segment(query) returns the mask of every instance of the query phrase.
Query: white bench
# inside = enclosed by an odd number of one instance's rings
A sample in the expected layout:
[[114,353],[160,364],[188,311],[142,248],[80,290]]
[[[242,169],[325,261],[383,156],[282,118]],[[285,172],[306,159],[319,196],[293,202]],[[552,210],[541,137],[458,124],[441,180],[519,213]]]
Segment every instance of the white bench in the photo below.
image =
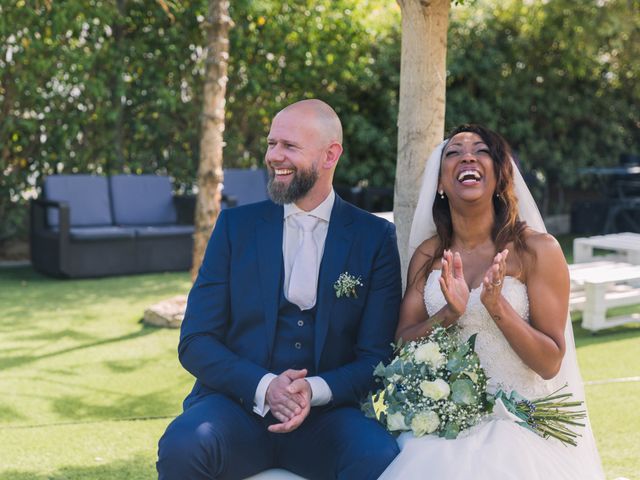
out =
[[305,480],[304,478],[297,475],[287,470],[281,469],[270,469],[250,477],[244,480]]
[[[597,260],[608,260],[625,262],[638,265],[640,262],[640,233],[621,233],[595,236],[583,238],[575,238],[573,242],[574,263],[591,262]],[[596,256],[594,250],[600,249],[612,252],[604,256]]]
[[[596,331],[634,321],[640,321],[640,265],[607,261],[583,263],[574,264],[569,266],[571,285],[570,310],[583,312],[582,327],[591,331]],[[606,313],[609,308],[632,305],[639,304],[637,312],[627,315],[607,318]]]

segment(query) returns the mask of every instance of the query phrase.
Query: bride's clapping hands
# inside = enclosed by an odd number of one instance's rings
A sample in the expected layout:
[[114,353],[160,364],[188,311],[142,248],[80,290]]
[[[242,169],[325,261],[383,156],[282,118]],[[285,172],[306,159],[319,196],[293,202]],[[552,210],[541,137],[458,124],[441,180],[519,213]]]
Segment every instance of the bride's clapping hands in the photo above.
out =
[[449,250],[445,250],[442,260],[442,271],[439,281],[441,289],[451,313],[459,317],[465,312],[470,293],[468,286],[464,278],[462,260],[459,252],[454,254]]
[[509,251],[505,249],[494,257],[493,263],[486,273],[483,279],[483,286],[480,297],[481,301],[490,313],[493,307],[497,304],[501,296],[503,283],[507,271],[506,261]]

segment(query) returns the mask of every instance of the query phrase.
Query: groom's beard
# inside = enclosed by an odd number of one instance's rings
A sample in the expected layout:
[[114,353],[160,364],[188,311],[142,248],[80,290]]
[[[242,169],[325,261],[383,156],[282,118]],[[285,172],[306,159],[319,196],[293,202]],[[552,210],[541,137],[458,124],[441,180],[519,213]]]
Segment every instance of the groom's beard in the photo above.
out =
[[275,181],[275,172],[273,168],[268,168],[269,177],[268,186],[268,192],[271,199],[274,203],[281,205],[295,202],[305,196],[315,184],[318,178],[318,173],[314,166],[308,170],[296,170],[293,174],[291,182],[287,185],[282,182]]

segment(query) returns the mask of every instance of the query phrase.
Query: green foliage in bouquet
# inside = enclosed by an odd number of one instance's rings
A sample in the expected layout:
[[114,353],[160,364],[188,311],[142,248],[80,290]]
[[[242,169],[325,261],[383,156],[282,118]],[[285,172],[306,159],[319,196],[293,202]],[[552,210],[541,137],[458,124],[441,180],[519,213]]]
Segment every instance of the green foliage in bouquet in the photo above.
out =
[[491,399],[486,392],[487,378],[474,349],[475,334],[465,342],[461,342],[457,330],[453,328],[436,327],[428,337],[396,346],[396,356],[388,366],[378,365],[373,374],[382,382],[382,388],[369,396],[362,407],[366,415],[379,421],[393,432],[412,430],[416,436],[433,433],[446,438],[456,438],[459,432],[476,424],[490,406]]

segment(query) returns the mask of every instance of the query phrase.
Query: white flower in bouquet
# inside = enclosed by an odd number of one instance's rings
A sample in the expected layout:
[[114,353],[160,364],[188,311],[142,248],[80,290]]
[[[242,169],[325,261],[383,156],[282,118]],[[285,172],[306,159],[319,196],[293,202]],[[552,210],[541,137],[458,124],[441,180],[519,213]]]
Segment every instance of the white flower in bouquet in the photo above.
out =
[[414,353],[415,360],[420,363],[424,363],[429,365],[436,369],[441,367],[445,361],[445,357],[441,352],[437,343],[431,342],[427,342],[417,347]]
[[421,436],[432,433],[436,431],[440,424],[440,420],[438,414],[433,411],[427,411],[416,414],[411,422],[411,429],[416,436]]
[[434,400],[437,401],[448,397],[451,391],[448,383],[440,378],[435,379],[437,380],[431,381],[425,380],[420,383],[420,388],[425,396]]
[[478,374],[472,371],[467,371],[469,372],[465,372],[465,373],[474,384],[477,383],[478,383],[479,378]]
[[410,430],[406,423],[404,417],[401,412],[395,412],[395,413],[387,415],[387,427],[389,431],[403,431]]

